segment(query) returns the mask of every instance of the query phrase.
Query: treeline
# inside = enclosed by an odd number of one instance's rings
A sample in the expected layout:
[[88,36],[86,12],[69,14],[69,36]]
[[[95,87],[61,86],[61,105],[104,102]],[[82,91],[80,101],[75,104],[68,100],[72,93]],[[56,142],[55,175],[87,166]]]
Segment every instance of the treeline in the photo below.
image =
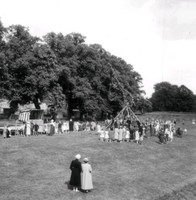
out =
[[194,95],[192,91],[186,87],[187,86],[182,85],[178,87],[177,85],[173,85],[167,82],[163,82],[159,83],[154,86],[154,90],[155,90],[150,99],[150,100],[152,103],[152,107],[153,111],[175,111],[179,112],[180,111],[185,112],[189,112],[196,111],[196,95]]
[[98,44],[91,44],[89,45],[85,43],[85,37],[79,33],[71,33],[67,35],[60,33],[57,34],[52,32],[47,34],[41,38],[30,35],[28,28],[18,25],[13,25],[8,27],[4,27],[0,20],[0,99],[8,99],[13,112],[17,111],[18,104],[34,103],[35,107],[39,109],[42,102],[47,102],[51,107],[51,113],[55,115],[58,110],[64,110],[71,117],[74,109],[79,109],[82,117],[85,114],[96,117],[101,117],[106,114],[115,115],[123,108],[125,101],[129,101],[134,111],[141,111],[141,113],[147,111],[181,111],[190,112],[196,110],[196,98],[192,91],[183,85],[179,87],[166,82],[159,83],[154,86],[155,91],[150,99],[143,98],[145,91],[142,90],[142,78],[139,73],[135,71],[132,65],[128,64],[122,59],[113,55],[107,51]]
[[[132,65],[128,64],[122,59],[113,55],[108,52],[98,44],[94,44],[86,45],[84,36],[78,33],[73,33],[66,35],[59,33],[58,34],[51,32],[41,38],[35,37],[30,34],[28,28],[18,25],[13,25],[5,28],[0,21],[0,99],[5,99],[9,100],[13,113],[17,108],[18,104],[25,104],[32,101],[39,110],[40,103],[44,101],[51,105],[53,113],[56,113],[59,109],[67,111],[71,117],[73,109],[80,109],[81,115],[88,114],[97,117],[107,113],[114,115],[124,107],[124,98],[122,90],[117,83],[114,77],[114,71],[123,89],[133,97],[134,101],[133,109],[140,110],[151,108],[151,103],[141,95],[145,92],[141,88],[142,82],[142,78],[139,73],[135,71]],[[132,97],[126,97],[128,101],[132,102]]]

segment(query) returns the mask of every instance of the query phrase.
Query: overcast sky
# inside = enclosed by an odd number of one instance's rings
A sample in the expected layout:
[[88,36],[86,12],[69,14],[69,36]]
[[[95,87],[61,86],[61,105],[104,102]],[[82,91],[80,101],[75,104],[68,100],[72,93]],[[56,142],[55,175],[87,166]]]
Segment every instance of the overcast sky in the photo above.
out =
[[127,63],[132,64],[135,70],[140,73],[143,79],[143,84],[148,98],[153,93],[153,85],[162,81],[166,81],[179,86],[183,84],[193,91],[196,94],[196,34],[196,0],[0,0],[0,17],[3,24],[6,27],[13,24],[20,24],[29,28],[32,35],[36,35],[40,37],[51,31],[58,33],[61,32],[66,35],[72,32],[78,32],[87,37],[85,41],[89,44],[98,43],[109,52],[124,59]]

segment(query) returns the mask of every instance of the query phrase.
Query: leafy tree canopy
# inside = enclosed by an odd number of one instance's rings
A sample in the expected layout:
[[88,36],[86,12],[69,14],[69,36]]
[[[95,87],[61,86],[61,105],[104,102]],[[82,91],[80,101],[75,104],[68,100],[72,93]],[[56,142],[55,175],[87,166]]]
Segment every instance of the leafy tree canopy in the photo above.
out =
[[152,95],[151,100],[153,106],[153,110],[158,111],[183,111],[187,112],[189,111],[193,111],[194,105],[196,103],[195,101],[195,97],[192,91],[186,87],[187,86],[182,85],[179,87],[175,85],[173,85],[167,82],[160,82],[162,83],[157,83],[154,87],[155,91]]
[[13,102],[12,104],[32,102],[39,108],[40,102],[46,100],[51,102],[56,110],[61,108],[66,107],[70,116],[72,115],[72,110],[78,108],[82,114],[101,115],[105,112],[115,114],[124,106],[124,101],[127,100],[131,103],[133,98],[135,103],[135,108],[139,108],[136,104],[140,105],[145,104],[146,99],[142,98],[143,89],[141,89],[142,79],[139,73],[135,71],[132,65],[127,64],[124,60],[109,53],[99,44],[86,45],[85,40],[87,38],[79,33],[72,33],[64,36],[62,33],[57,34],[52,32],[44,36],[42,40],[31,35],[28,29],[20,25],[15,25],[5,28],[0,22],[0,42],[4,44],[4,48],[0,48],[0,65],[1,69],[0,90],[0,98],[5,98]]

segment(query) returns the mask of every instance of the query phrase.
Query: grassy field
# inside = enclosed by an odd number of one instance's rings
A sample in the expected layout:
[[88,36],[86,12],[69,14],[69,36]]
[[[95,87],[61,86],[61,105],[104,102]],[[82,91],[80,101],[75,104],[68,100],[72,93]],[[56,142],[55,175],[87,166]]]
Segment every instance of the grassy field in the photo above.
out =
[[[22,137],[18,136],[7,139],[0,138],[0,200],[72,200],[122,200],[177,200],[181,199],[192,200],[196,199],[196,128],[191,123],[192,118],[196,118],[196,115],[183,115],[173,116],[178,118],[177,125],[180,125],[183,120],[188,131],[182,138],[174,138],[174,142],[164,145],[160,145],[156,137],[145,139],[143,145],[138,145],[134,143],[108,143],[100,142],[95,134],[91,132],[83,132],[51,136],[40,136]],[[84,157],[89,157],[93,170],[93,176],[94,190],[88,194],[80,192],[76,193],[69,189],[68,184],[70,177],[70,173],[69,166],[71,161],[78,152]],[[156,118],[156,114],[150,115]]]

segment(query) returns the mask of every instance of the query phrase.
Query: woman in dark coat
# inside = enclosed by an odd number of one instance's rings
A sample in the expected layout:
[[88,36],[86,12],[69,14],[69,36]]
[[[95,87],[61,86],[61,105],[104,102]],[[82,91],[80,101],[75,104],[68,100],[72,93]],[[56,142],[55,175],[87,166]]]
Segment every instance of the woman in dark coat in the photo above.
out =
[[81,170],[82,172],[81,162],[79,161],[81,157],[80,153],[79,155],[78,153],[75,157],[76,159],[71,162],[70,168],[72,172],[71,171],[70,185],[73,186],[73,190],[77,192],[78,191],[78,187],[82,186],[81,185]]
[[72,119],[70,119],[69,124],[69,131],[73,131],[74,123]]

